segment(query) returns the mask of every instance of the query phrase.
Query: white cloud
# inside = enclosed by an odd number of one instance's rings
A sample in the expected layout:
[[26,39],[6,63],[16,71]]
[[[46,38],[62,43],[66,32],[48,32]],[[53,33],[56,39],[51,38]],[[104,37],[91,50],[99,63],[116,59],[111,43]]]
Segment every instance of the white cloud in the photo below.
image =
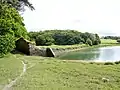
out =
[[25,23],[28,30],[28,31],[33,30],[37,30],[54,29],[76,29],[85,32],[85,31],[92,32],[101,33],[99,34],[108,33],[112,33],[118,35],[120,35],[120,1],[118,0],[31,0],[31,1],[35,7],[36,10],[34,11],[30,11],[28,8],[24,14]]

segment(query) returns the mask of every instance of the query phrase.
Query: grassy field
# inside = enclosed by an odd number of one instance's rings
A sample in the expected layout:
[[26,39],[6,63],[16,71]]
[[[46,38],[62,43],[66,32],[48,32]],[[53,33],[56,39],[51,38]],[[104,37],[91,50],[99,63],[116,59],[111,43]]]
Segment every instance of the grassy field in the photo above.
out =
[[104,44],[116,44],[118,42],[116,40],[108,39],[101,39],[101,43]]
[[5,58],[0,58],[0,89],[13,80],[22,72],[22,65],[21,60],[16,59],[13,55],[8,56],[10,55],[6,56]]
[[82,47],[80,48],[87,47],[87,45],[83,44],[78,44],[76,45],[57,45],[45,46],[38,46],[36,47],[43,48],[59,48],[66,49],[75,48]]
[[[111,63],[93,63],[73,61],[63,61],[55,58],[51,58],[32,56],[25,56],[17,54],[16,55],[10,54],[3,58],[0,58],[0,90],[5,90],[7,89],[3,89],[5,86],[9,84],[22,74],[20,73],[23,72],[23,66],[22,61],[24,61],[27,65],[27,70],[24,75],[22,75],[20,79],[15,81],[15,82],[8,90],[52,90],[119,90],[120,86],[120,66],[119,64]],[[93,48],[98,47],[118,45],[115,40],[111,40],[107,39],[108,40],[102,39],[102,44],[97,46],[88,47],[87,45],[70,45],[60,46],[56,45],[48,46],[42,46],[41,48],[51,47],[52,48],[75,49],[78,48]],[[104,77],[107,80],[109,81],[104,81]]]
[[[120,66],[119,64],[109,65],[104,65],[104,63],[93,63],[77,62],[67,61],[63,61],[53,58],[49,58],[33,56],[30,56],[16,55],[17,58],[15,58],[12,54],[11,56],[0,59],[0,66],[2,69],[0,68],[0,84],[4,84],[8,83],[8,79],[10,78],[12,79],[16,78],[19,73],[20,75],[21,69],[22,71],[21,59],[24,59],[27,63],[27,70],[20,80],[16,81],[16,85],[15,83],[12,87],[12,90],[119,90],[120,86]],[[109,81],[104,81],[103,78],[109,79],[107,80]]]

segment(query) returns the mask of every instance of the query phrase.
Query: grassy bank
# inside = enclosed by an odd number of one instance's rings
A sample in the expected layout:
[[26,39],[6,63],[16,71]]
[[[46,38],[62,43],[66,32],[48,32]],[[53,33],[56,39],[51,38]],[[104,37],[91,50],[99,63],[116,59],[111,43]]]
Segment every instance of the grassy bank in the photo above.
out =
[[0,58],[0,90],[1,90],[1,88],[5,86],[5,85],[9,83],[17,77],[22,71],[22,65],[21,60],[17,60],[13,55],[9,55],[3,58]]
[[62,49],[67,49],[78,48],[82,47],[80,48],[85,47],[89,46],[88,45],[82,44],[79,44],[75,45],[57,45],[45,46],[38,46],[36,47],[43,48],[50,48],[57,49],[55,48]]
[[[47,48],[60,49],[74,49],[79,48],[90,47],[88,45],[84,44],[79,44],[75,45],[58,45],[44,46],[36,46],[39,48]],[[91,47],[96,47],[109,46],[113,46],[120,45],[119,42],[118,44],[116,40],[108,39],[101,39],[101,43],[102,44],[93,46]]]
[[117,40],[107,39],[101,39],[101,43],[104,44],[117,44]]
[[[51,58],[40,57],[32,56],[26,56],[18,55],[15,57],[25,58],[23,59],[27,61],[28,67],[27,65],[27,70],[24,76],[22,76],[22,78],[16,82],[16,84],[12,86],[12,89],[15,90],[119,90],[120,86],[120,80],[119,82],[120,76],[120,71],[119,73],[120,67],[120,65],[118,64],[106,64],[106,65],[102,63],[91,63],[79,62],[61,61],[57,59]],[[11,74],[11,75],[16,72],[18,72],[18,67],[21,67],[18,65],[22,63],[20,62],[18,63],[16,59],[11,54],[10,59],[8,57],[1,59],[4,60],[4,61],[8,59],[11,61],[9,63],[3,62],[1,62],[1,65],[5,65],[6,63],[6,67],[3,67],[3,69],[10,69],[8,70],[13,71]],[[9,77],[9,73],[5,72],[2,72],[3,76],[4,79]],[[109,80],[108,81],[104,81],[103,79],[105,78]],[[1,80],[0,79],[1,83],[5,81]],[[12,65],[14,64],[14,68],[11,67],[13,67]],[[19,64],[15,64],[16,62]],[[11,66],[9,65],[12,64]],[[1,79],[1,75],[0,77]],[[14,77],[16,77],[15,75]],[[12,62],[13,61],[15,62]],[[30,67],[32,68],[29,68]]]
[[[27,66],[27,70],[23,76],[18,80],[15,83],[10,89],[15,90],[119,90],[120,86],[120,80],[119,82],[120,76],[120,71],[119,73],[120,67],[120,62],[112,63],[96,63],[88,62],[68,61],[63,61],[55,58],[51,58],[36,56],[29,56],[17,55],[13,55],[11,54],[6,57],[2,58],[0,58],[0,90],[2,90],[7,83],[8,85],[11,81],[15,80],[15,78],[19,76],[22,71],[23,67],[22,63],[20,62],[23,60],[26,62]],[[50,47],[57,48],[61,48],[68,49],[72,47],[74,49],[75,47],[79,47],[84,49],[89,48],[94,48],[106,46],[111,46],[120,45],[116,43],[115,42],[111,44],[112,43],[103,43],[104,41],[103,42],[102,40],[102,44],[95,46],[89,47],[86,45],[82,45],[62,46],[49,46]],[[46,48],[48,46],[43,46]]]

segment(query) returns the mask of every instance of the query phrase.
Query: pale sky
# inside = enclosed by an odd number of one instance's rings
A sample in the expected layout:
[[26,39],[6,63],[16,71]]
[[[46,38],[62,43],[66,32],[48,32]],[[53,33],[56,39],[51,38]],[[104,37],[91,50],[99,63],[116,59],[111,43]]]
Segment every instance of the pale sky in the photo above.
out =
[[120,35],[120,0],[30,0],[30,2],[34,5],[35,9],[34,11],[31,11],[28,9],[27,8],[23,15],[27,30],[30,31],[48,30],[53,29],[69,29],[78,30],[82,32],[88,32],[97,33],[101,35]]

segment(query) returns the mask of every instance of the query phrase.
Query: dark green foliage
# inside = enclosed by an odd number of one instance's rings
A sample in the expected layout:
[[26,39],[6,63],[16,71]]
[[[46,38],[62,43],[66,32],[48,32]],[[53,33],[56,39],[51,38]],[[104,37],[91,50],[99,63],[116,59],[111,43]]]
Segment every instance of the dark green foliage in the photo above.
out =
[[102,39],[111,39],[116,40],[120,39],[120,36],[103,36]]
[[112,62],[105,62],[104,65],[114,65],[114,63]]
[[116,61],[115,64],[120,64],[120,61]]
[[13,8],[8,5],[4,4],[0,4],[0,35],[5,35],[7,33],[11,33],[9,32],[13,31],[16,38],[23,37],[27,38],[27,31],[24,26],[23,21],[23,19],[20,15],[18,11],[17,11]]
[[118,39],[117,42],[120,43],[120,39]]
[[35,43],[36,41],[36,45],[52,45],[54,42],[54,40],[51,35],[47,34],[42,34],[44,35],[40,35],[36,38]]
[[14,8],[13,9],[10,5],[9,7],[9,4],[0,3],[0,56],[9,53],[12,49],[13,51],[13,49],[15,45],[15,39],[20,38],[18,37],[22,37],[27,38],[28,37],[27,34],[28,34],[27,31],[24,26],[23,19],[20,15],[18,11]]
[[60,34],[56,34],[54,35],[55,43],[55,44],[60,45],[67,45],[80,44],[78,43],[82,42],[81,37],[79,35],[68,33],[63,34],[65,33],[58,33]]
[[93,45],[96,45],[101,44],[101,41],[98,35],[99,34],[95,34],[95,39],[93,43]]
[[[35,40],[37,45],[49,45],[53,44],[58,45],[68,45],[79,44],[83,43],[85,44],[89,44],[90,46],[95,45],[101,44],[100,43],[100,39],[98,35],[97,34],[87,33],[89,32],[83,33],[73,30],[46,30],[48,31],[45,31],[41,32],[43,31],[37,32],[31,32],[29,33],[30,39],[31,40]],[[47,43],[49,44],[46,44]]]
[[10,5],[17,10],[22,11],[24,11],[24,7],[26,6],[30,8],[31,10],[35,10],[34,9],[33,5],[28,1],[30,0],[1,0],[0,3],[2,3]]
[[15,41],[14,43],[15,39],[14,41],[14,36],[10,34],[5,34],[7,35],[2,35],[4,36],[0,35],[0,56],[2,56],[6,54],[12,50],[15,46]]
[[73,33],[68,33],[70,32],[66,33],[64,33],[60,32],[62,33],[57,33],[53,35],[54,41],[55,39],[55,44],[60,45],[69,45],[78,44],[81,40],[79,39],[82,39],[78,36],[74,36],[76,35]]
[[86,45],[87,43],[90,47],[91,46],[94,44],[92,42],[89,38],[86,40]]

